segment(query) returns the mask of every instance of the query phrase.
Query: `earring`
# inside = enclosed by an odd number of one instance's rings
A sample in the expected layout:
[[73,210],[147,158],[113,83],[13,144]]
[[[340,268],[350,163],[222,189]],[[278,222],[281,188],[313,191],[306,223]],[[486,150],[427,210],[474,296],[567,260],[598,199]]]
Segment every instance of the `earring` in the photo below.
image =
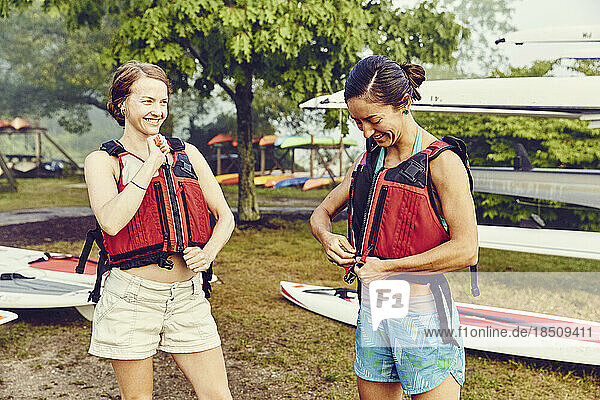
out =
[[404,115],[408,115],[409,114],[409,110],[407,109],[406,109],[402,112]]
[[120,111],[122,115],[125,115],[125,109],[123,108],[121,108]]

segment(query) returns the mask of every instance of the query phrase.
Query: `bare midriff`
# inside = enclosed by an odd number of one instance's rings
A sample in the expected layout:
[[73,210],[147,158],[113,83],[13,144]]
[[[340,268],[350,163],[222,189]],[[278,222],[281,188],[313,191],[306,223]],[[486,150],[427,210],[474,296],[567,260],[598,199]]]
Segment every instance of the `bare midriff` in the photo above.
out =
[[151,264],[144,266],[123,270],[126,272],[144,279],[158,282],[167,283],[182,282],[190,279],[196,274],[188,268],[181,255],[170,255],[168,259],[173,262],[173,268],[169,270],[160,267],[156,264]]
[[430,289],[430,285],[428,284],[423,285],[421,284],[409,283],[410,285],[410,297],[422,296],[427,295],[432,293]]

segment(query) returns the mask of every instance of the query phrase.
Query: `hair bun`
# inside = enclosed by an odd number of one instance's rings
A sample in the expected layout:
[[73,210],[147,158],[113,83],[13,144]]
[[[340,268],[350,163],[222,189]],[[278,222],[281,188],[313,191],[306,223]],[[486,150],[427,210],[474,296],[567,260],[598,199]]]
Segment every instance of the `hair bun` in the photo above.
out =
[[420,65],[404,63],[400,65],[411,85],[413,89],[413,95],[411,96],[413,100],[421,100],[421,96],[416,89],[425,81],[425,70]]

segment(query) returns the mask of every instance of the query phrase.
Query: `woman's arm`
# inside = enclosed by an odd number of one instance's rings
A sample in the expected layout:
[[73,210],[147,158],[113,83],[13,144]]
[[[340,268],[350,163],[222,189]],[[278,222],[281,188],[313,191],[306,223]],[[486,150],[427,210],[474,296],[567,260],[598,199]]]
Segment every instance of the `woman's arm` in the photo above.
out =
[[214,259],[230,238],[235,226],[234,218],[229,206],[225,199],[220,186],[216,180],[208,164],[202,155],[196,147],[186,142],[185,150],[198,177],[198,181],[209,209],[216,218],[216,224],[209,240],[203,249],[196,247],[189,247],[184,250],[184,259],[188,265],[188,267],[196,272],[206,270]]
[[334,234],[331,231],[331,220],[337,213],[345,208],[347,204],[351,182],[351,176],[359,157],[349,170],[341,183],[331,191],[319,206],[313,212],[310,219],[310,225],[312,234],[322,245],[329,260],[334,263],[340,265],[344,265],[353,264],[356,250],[350,244],[345,236]]
[[118,193],[116,179],[118,172],[118,166],[113,158],[104,151],[94,151],[86,157],[84,167],[85,178],[92,210],[102,230],[112,236],[116,235],[122,228],[126,226],[136,213],[146,192],[142,188],[147,188],[154,174],[165,160],[163,151],[168,151],[165,144],[160,148],[155,145],[151,136],[147,141],[150,149],[149,156],[132,180],[136,184],[142,187],[138,187],[130,182],[122,192]]
[[449,272],[476,264],[478,259],[478,247],[477,226],[474,205],[470,190],[467,173],[459,157],[451,151],[445,151],[430,163],[432,181],[438,192],[443,212],[444,218],[447,222],[450,239],[436,247],[422,253],[405,257],[400,259],[382,260],[372,257],[367,258],[367,263],[357,271],[360,278],[368,281],[376,275],[381,276],[381,273],[398,272]]

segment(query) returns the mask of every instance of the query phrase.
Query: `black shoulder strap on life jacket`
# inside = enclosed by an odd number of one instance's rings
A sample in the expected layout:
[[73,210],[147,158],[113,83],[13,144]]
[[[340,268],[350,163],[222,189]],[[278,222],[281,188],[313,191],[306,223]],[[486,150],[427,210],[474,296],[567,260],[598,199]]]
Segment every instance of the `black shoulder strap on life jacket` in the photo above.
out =
[[[207,299],[211,297],[212,287],[210,282],[213,276],[213,268],[211,262],[211,266],[205,271],[201,271],[202,277],[202,289]],[[211,232],[216,224],[216,219],[213,214],[209,210],[209,218],[211,230]]]
[[[440,322],[440,330],[443,343],[449,343],[459,347],[458,343],[452,335],[454,330],[452,324],[452,299],[449,285],[447,279],[442,273],[431,278],[430,285],[430,289],[434,298],[434,301]],[[448,311],[446,314],[446,307]]]
[[[467,172],[468,177],[470,186],[470,190],[473,191],[473,187],[474,187],[472,175],[470,169],[470,163],[469,165],[467,150],[465,142],[458,138],[448,135],[441,140],[451,145],[451,150],[455,152],[461,160]],[[473,296],[475,297],[479,296],[480,292],[478,287],[477,276],[477,266],[470,266],[471,278],[471,291]]]
[[106,151],[109,155],[113,156],[118,157],[118,155],[126,151],[122,145],[117,141],[116,140],[112,140],[102,144],[100,147],[100,150]]
[[83,274],[88,257],[94,242],[97,244],[100,249],[96,275],[96,280],[95,285],[87,300],[97,303],[100,297],[100,289],[103,275],[109,270],[111,269],[108,263],[108,253],[106,252],[100,226],[96,220],[96,227],[88,232],[86,236],[86,240],[80,256],[78,264],[75,270],[76,273]]
[[173,151],[183,151],[185,148],[185,142],[182,140],[178,138],[168,137],[166,137],[167,142],[168,140],[169,145]]

